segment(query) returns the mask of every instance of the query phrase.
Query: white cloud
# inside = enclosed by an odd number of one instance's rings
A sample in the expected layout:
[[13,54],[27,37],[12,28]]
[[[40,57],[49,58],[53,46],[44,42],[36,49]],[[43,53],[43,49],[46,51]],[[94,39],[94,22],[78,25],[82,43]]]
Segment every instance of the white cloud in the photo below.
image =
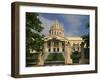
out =
[[49,33],[50,28],[53,22],[53,21],[48,19],[41,16],[38,17],[42,23],[42,25],[44,28],[42,32],[43,34],[47,36]]

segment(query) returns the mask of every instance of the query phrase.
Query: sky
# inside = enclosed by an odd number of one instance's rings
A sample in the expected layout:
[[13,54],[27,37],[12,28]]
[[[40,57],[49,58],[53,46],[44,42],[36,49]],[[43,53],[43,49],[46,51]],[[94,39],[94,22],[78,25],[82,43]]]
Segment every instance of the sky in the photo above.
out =
[[56,20],[63,26],[64,30],[64,35],[67,36],[81,36],[89,33],[89,29],[86,28],[86,25],[89,21],[89,15],[84,15],[70,14],[60,14],[46,13],[39,13],[39,16],[38,17],[42,23],[42,25],[44,28],[42,32],[44,35],[48,35],[48,33],[50,29],[50,28],[52,25]]

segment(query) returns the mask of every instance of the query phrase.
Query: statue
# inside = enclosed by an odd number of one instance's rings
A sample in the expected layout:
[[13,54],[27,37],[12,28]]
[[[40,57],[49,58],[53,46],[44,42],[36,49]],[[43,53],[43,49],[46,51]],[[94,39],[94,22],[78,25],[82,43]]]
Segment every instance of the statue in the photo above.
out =
[[77,51],[74,51],[71,56],[73,64],[74,63],[79,63],[79,59],[81,58],[81,54]]

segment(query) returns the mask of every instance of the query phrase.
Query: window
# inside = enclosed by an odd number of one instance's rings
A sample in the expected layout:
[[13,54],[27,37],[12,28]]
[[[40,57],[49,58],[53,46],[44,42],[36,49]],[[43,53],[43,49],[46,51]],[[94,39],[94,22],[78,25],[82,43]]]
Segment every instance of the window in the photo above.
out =
[[62,42],[62,46],[64,46],[64,42]]
[[64,48],[62,50],[64,53]]
[[50,47],[48,51],[51,52],[51,51]]
[[55,47],[59,45],[59,41],[58,40],[54,40],[54,45]]
[[51,46],[51,42],[49,41],[48,43],[48,47],[50,47]]
[[54,53],[56,49],[54,47],[53,49]]
[[59,52],[59,48],[57,48],[58,53]]

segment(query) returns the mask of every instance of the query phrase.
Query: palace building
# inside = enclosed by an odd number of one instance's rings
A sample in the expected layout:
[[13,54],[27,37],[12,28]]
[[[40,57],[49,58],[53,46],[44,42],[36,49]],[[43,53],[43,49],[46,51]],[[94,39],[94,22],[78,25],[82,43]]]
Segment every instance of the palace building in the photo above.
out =
[[57,21],[55,21],[50,28],[49,33],[49,35],[45,37],[44,41],[45,41],[43,49],[43,56],[42,53],[39,57],[40,61],[41,62],[37,64],[41,65],[45,65],[44,64],[49,55],[52,54],[56,53],[58,54],[62,54],[64,58],[64,64],[73,64],[73,62],[71,56],[73,52],[77,51],[80,56],[81,56],[79,60],[79,64],[83,64],[85,63],[84,54],[84,49],[85,45],[81,43],[85,42],[84,41],[81,37],[68,37],[64,35],[64,29],[62,25]]

